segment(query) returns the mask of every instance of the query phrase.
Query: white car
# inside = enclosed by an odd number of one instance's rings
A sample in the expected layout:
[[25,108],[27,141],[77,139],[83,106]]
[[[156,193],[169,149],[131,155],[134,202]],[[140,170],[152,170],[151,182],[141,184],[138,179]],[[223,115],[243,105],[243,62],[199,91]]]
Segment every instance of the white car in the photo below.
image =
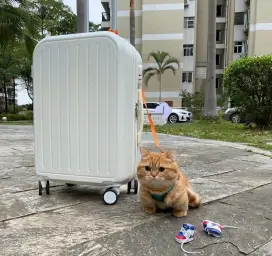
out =
[[[172,112],[168,117],[168,122],[171,123],[184,122],[191,121],[192,119],[192,113],[188,111],[182,109],[176,108],[172,108]],[[156,107],[157,107],[161,104],[158,102],[147,102],[147,108],[150,113],[151,114],[155,112]],[[144,104],[144,108],[145,110],[145,106]]]

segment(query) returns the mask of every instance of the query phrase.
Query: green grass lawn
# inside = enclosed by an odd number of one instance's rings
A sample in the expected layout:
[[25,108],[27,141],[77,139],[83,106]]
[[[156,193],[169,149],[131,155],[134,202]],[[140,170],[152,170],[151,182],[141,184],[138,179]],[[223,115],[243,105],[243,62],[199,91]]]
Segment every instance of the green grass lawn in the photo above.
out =
[[[272,145],[268,145],[266,142],[270,140],[272,143],[272,131],[264,131],[262,132],[254,128],[245,128],[243,124],[234,124],[230,122],[221,120],[212,122],[208,121],[197,121],[190,123],[168,124],[161,126],[156,126],[156,131],[159,133],[163,133],[167,134],[187,136],[196,138],[218,140],[231,142],[235,142],[246,143],[250,146],[252,146],[272,151]],[[149,126],[145,126],[143,131],[150,131]]]

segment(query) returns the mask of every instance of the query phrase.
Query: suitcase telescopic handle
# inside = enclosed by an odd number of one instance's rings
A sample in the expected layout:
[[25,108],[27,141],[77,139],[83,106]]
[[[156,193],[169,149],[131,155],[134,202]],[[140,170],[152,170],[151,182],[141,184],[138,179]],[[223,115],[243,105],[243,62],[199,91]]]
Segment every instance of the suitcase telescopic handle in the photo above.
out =
[[142,96],[142,89],[138,89],[138,104],[140,115],[140,127],[138,132],[137,133],[137,144],[139,145],[141,141],[142,131],[143,131],[144,119],[144,111],[143,104],[144,104]]

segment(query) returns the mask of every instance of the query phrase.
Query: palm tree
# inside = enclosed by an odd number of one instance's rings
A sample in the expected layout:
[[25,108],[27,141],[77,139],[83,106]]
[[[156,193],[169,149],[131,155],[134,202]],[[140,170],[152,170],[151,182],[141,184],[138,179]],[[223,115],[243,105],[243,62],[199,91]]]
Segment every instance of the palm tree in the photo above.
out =
[[8,46],[7,45],[15,42],[22,41],[25,45],[29,52],[33,51],[36,43],[33,37],[36,33],[36,26],[35,28],[36,21],[35,17],[27,11],[30,2],[23,0],[1,0],[0,5],[0,46],[2,49]]
[[134,0],[130,0],[130,40],[131,46],[132,44],[135,48],[135,9]]
[[[155,66],[148,67],[148,68],[143,71],[144,82],[147,87],[150,78],[157,74],[160,86],[160,93],[159,100],[161,103],[162,97],[161,98],[162,90],[162,78],[161,80],[163,73],[167,70],[172,70],[172,71],[174,75],[176,74],[176,70],[180,68],[179,60],[176,58],[170,56],[169,53],[163,51],[159,51],[155,52],[151,52],[148,57],[149,61],[151,57],[156,61]],[[175,66],[173,65],[177,65],[177,69]]]
[[210,119],[215,119],[218,117],[217,110],[216,87],[216,72],[215,74],[216,68],[216,10],[217,0],[209,0],[209,7],[208,30],[208,63],[207,78],[207,82],[205,92],[204,112],[203,114],[204,118]]

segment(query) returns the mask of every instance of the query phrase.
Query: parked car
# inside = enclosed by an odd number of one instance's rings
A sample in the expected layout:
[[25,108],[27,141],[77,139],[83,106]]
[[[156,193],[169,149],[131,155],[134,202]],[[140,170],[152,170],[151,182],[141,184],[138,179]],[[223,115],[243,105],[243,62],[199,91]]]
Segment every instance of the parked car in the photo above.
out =
[[[186,110],[177,108],[172,108],[172,112],[168,117],[168,122],[171,123],[184,122],[191,121],[192,119],[192,113]],[[158,102],[147,102],[147,106],[148,110],[151,114],[155,112],[156,107],[157,107],[161,104]],[[145,109],[145,104],[144,107]]]
[[233,107],[235,108],[229,108],[225,111],[224,115],[224,119],[227,121],[231,121],[233,123],[241,123],[245,122],[245,118],[243,118],[237,108]]

